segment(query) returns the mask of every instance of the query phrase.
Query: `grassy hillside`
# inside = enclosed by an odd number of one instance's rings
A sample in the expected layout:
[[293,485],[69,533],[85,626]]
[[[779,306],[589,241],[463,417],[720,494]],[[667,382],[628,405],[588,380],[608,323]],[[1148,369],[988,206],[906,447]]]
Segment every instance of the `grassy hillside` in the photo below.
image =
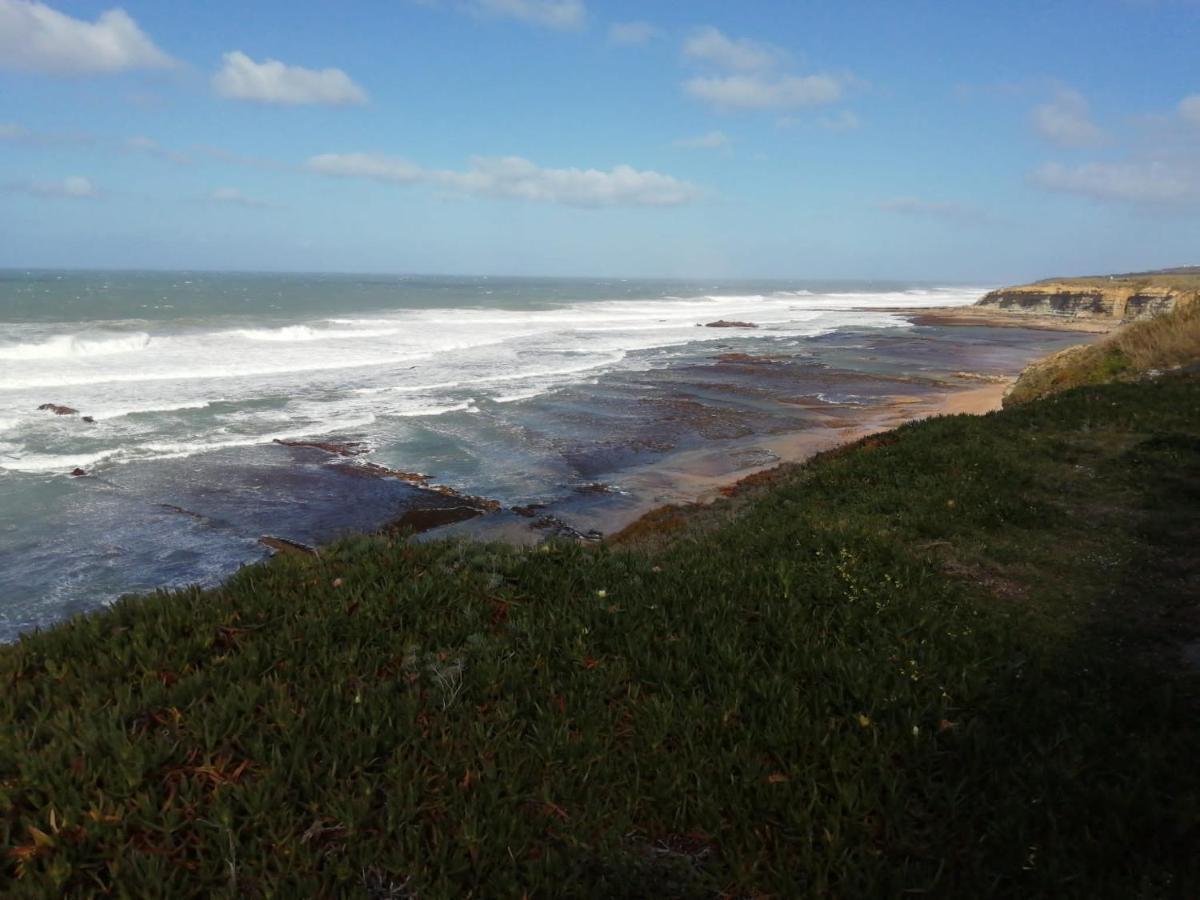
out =
[[1195,676],[1180,662],[1184,642],[1197,640],[1200,522],[1200,379],[1191,376],[1078,390],[995,415],[927,420],[787,470],[695,515],[667,511],[599,551],[566,544],[530,549],[361,537],[326,549],[319,558],[284,557],[246,569],[221,589],[136,598],[0,649],[0,893],[6,896],[267,897],[893,897],[910,892],[949,897],[1185,897],[1200,894],[1200,729]]
[[1005,405],[1018,404],[1074,387],[1140,378],[1152,370],[1163,370],[1200,363],[1200,302],[1177,307],[1171,312],[1145,321],[1132,323],[1093,344],[1069,348],[1035,363],[1026,369],[1005,399]]
[[1082,288],[1102,288],[1166,289],[1184,292],[1200,291],[1200,267],[1183,267],[1178,269],[1111,275],[1069,277],[1065,278],[1048,278],[1034,284],[1070,285]]

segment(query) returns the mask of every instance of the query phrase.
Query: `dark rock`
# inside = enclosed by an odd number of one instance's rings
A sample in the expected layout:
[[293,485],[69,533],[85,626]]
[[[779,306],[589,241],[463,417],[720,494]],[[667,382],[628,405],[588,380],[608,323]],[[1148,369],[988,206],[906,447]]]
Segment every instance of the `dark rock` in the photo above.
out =
[[619,493],[618,489],[615,488],[610,485],[598,482],[576,486],[574,489],[576,493],[585,494],[608,494]]
[[173,504],[161,503],[160,507],[198,520],[207,521],[209,518],[205,515]]
[[95,419],[91,416],[83,416],[81,419],[82,422],[90,424],[95,424]]
[[582,543],[597,543],[604,539],[603,533],[593,529],[583,532],[571,526],[556,516],[545,514],[532,523],[530,527],[534,529],[545,531],[554,536],[572,539]]
[[704,327],[715,328],[758,328],[757,324],[742,321],[724,320],[717,320],[717,321],[706,323]]
[[317,549],[301,543],[284,538],[269,536],[264,536],[259,538],[259,543],[278,553],[296,555],[320,556]]
[[80,468],[76,468],[70,473],[71,477],[84,477],[88,475],[88,474],[84,469]]
[[394,531],[411,530],[417,533],[422,533],[440,527],[468,520],[483,515],[483,511],[475,506],[463,506],[412,509],[408,511],[398,519],[386,527],[384,531]]
[[546,508],[546,504],[537,503],[521,506],[515,506],[511,508],[512,512],[522,517],[531,518],[537,515],[538,512]]
[[735,352],[721,353],[714,358],[721,363],[735,363],[758,364],[779,363],[787,361],[784,357],[768,355],[759,355]]
[[278,439],[274,439],[273,443],[288,447],[316,449],[324,452],[343,457],[352,457],[368,452],[368,448],[357,442],[341,442],[297,441]]
[[340,467],[345,474],[360,475],[382,478],[395,478],[419,486],[426,486],[433,476],[419,473],[394,470],[374,463],[366,462],[350,466]]
[[45,403],[38,407],[38,411],[49,411],[59,416],[72,415],[78,414],[78,410],[67,406],[50,403]]

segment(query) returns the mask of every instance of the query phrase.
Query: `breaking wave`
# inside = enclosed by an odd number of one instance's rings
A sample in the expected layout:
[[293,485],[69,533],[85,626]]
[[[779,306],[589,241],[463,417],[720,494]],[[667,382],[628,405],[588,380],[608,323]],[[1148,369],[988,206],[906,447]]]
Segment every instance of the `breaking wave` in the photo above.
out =
[[57,336],[41,342],[11,344],[0,347],[0,360],[46,360],[101,356],[138,352],[147,348],[151,342],[150,334],[136,333],[110,338],[65,335]]

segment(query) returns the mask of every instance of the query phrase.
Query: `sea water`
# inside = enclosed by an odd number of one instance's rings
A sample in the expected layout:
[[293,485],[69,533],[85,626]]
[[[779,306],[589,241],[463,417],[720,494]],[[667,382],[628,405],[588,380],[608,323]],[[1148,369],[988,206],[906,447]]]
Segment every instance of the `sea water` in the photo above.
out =
[[[511,503],[541,498],[587,475],[572,457],[570,438],[591,396],[609,398],[608,428],[654,384],[646,373],[664,373],[710,354],[714,345],[795,353],[832,332],[909,329],[898,308],[969,304],[985,287],[863,283],[671,281],[269,274],[66,272],[0,271],[0,641],[73,612],[95,608],[128,591],[215,581],[264,553],[256,537],[275,532],[311,539],[377,525],[401,504],[401,487],[374,480],[327,480],[307,462],[282,454],[275,440],[352,440],[362,443],[370,460],[404,471],[434,472],[441,483]],[[752,322],[755,329],[704,328],[718,319]],[[53,403],[79,411],[59,416],[37,407]]]

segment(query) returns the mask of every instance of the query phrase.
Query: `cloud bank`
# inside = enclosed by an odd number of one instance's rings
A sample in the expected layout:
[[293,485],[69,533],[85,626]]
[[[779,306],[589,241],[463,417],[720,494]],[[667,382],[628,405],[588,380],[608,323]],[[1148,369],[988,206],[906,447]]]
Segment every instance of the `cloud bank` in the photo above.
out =
[[80,176],[69,176],[60,181],[50,182],[43,182],[33,181],[12,185],[11,188],[37,197],[50,198],[85,199],[99,197],[99,192],[88,178]]
[[223,67],[212,77],[212,86],[219,95],[225,98],[269,104],[292,105],[321,105],[336,106],[365,104],[368,99],[366,92],[341,69],[331,68],[317,70],[286,64],[269,58],[259,64],[241,51],[234,51],[223,55]]
[[1066,88],[1060,88],[1051,102],[1036,106],[1031,113],[1031,122],[1035,131],[1044,139],[1055,145],[1063,147],[1084,147],[1096,145],[1104,140],[1104,132],[1091,121],[1088,101],[1079,92]]
[[173,67],[174,61],[154,44],[129,15],[119,8],[103,12],[93,23],[66,15],[42,3],[25,0],[0,0],[0,68],[57,75],[76,75],[117,72],[132,69]]
[[787,60],[787,54],[778,47],[744,38],[734,40],[710,25],[692,32],[683,43],[683,55],[690,60],[714,68],[727,70],[726,74],[710,74],[690,78],[682,84],[686,93],[723,111],[752,110],[791,110],[834,103],[842,98],[851,79],[827,73],[800,75],[777,73],[777,67]]
[[307,160],[307,169],[325,175],[368,179],[395,184],[427,183],[476,196],[506,198],[579,207],[648,206],[653,207],[678,206],[692,201],[700,195],[700,189],[687,182],[652,171],[638,171],[627,165],[617,166],[609,171],[573,168],[543,168],[522,157],[474,157],[463,171],[428,169],[402,158],[369,153],[320,154]]
[[768,77],[755,75],[738,75],[691,78],[683,85],[688,94],[724,110],[795,109],[833,103],[844,97],[845,87],[841,79],[829,74],[816,74],[805,76]]
[[786,55],[778,47],[744,38],[732,39],[713,26],[705,26],[694,31],[684,42],[683,52],[686,57],[694,61],[712,64],[732,70],[752,71],[770,68],[782,61]]
[[1156,206],[1192,206],[1200,204],[1200,164],[1183,160],[1135,160],[1116,162],[1096,162],[1073,166],[1053,162],[1043,165],[1030,176],[1031,183],[1046,190],[1089,197],[1096,200]]
[[506,18],[538,26],[561,30],[576,30],[584,27],[587,19],[587,9],[582,0],[473,0],[470,6],[479,14],[501,18]]
[[728,147],[732,142],[728,135],[721,131],[711,131],[705,134],[693,137],[676,140],[674,146],[685,149],[722,149]]

